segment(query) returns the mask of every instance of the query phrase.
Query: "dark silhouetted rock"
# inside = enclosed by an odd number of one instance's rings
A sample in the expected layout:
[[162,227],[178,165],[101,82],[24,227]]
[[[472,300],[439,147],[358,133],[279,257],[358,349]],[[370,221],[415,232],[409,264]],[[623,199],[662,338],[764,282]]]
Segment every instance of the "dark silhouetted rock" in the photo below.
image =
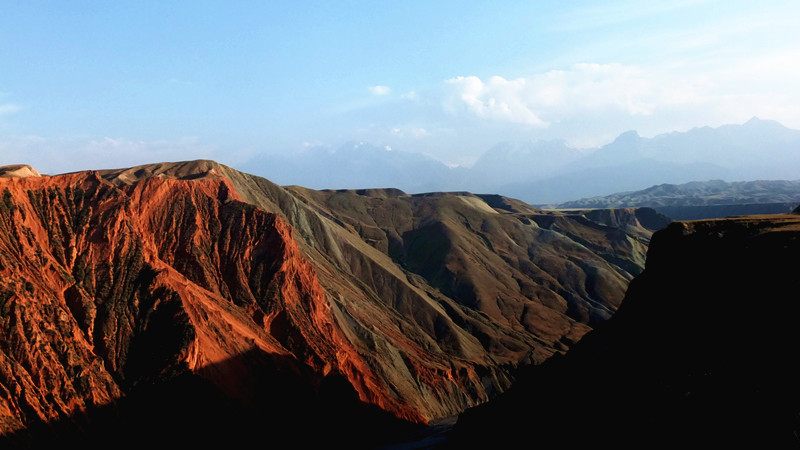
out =
[[653,236],[645,271],[633,281],[616,315],[585,337],[564,356],[557,357],[519,377],[518,383],[497,399],[461,415],[450,443],[501,447],[523,440],[531,446],[575,448],[583,446],[637,448],[798,448],[800,393],[797,382],[800,371],[794,357],[800,341],[800,329],[795,325],[800,308],[796,293],[797,257],[800,246],[800,216],[787,214],[691,222],[676,222]]

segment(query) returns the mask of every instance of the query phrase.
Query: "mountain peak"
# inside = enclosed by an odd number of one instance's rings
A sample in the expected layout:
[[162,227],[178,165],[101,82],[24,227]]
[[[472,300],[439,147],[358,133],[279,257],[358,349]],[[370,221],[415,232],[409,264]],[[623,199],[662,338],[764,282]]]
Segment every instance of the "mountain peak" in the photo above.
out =
[[642,139],[636,130],[630,130],[621,134],[616,138],[614,142],[617,143],[635,142]]
[[786,126],[775,120],[761,119],[755,116],[754,116],[741,126],[747,128],[757,128],[769,130],[789,130]]
[[171,178],[183,179],[214,178],[220,177],[225,170],[225,166],[215,161],[201,159],[197,160],[176,162],[167,162],[148,164],[122,169],[103,170],[99,171],[102,177],[118,185],[125,184],[132,184],[142,179],[157,176],[165,176]]
[[754,116],[751,118],[746,122],[745,121],[745,125],[750,125],[762,123],[766,122],[770,122],[769,121],[760,119],[756,116]]
[[18,164],[12,165],[0,166],[0,177],[11,178],[16,178],[39,177],[41,176],[37,170],[31,166],[26,164]]

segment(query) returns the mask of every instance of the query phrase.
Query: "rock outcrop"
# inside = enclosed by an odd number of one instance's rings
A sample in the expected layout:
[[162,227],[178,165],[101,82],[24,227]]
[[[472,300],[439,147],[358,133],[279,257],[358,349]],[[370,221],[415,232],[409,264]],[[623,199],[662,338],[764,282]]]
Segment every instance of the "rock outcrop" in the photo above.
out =
[[41,176],[38,171],[29,165],[21,164],[16,165],[12,165],[0,166],[0,178],[16,178],[37,177]]

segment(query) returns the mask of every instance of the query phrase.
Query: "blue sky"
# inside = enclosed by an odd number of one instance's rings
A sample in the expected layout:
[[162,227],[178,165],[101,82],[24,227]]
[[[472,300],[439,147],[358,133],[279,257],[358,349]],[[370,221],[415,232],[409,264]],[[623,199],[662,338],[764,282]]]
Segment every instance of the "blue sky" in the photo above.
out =
[[46,172],[133,165],[153,161],[210,158],[247,170],[247,161],[262,152],[295,152],[314,145],[336,147],[348,141],[367,141],[376,145],[428,154],[451,164],[468,164],[493,144],[502,141],[561,139],[578,148],[605,144],[624,131],[636,128],[644,136],[701,126],[744,122],[754,115],[800,129],[800,1],[574,1],[566,2],[522,1],[475,2],[463,1],[214,2],[196,1],[147,2],[9,1],[0,3],[0,163],[29,162]]

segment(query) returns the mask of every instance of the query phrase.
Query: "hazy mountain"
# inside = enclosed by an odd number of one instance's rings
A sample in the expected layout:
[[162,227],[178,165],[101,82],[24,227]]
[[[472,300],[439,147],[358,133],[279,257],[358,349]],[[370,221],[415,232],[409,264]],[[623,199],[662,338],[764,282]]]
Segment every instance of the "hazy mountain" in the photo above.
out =
[[555,208],[609,208],[643,206],[655,207],[666,206],[690,206],[771,203],[800,203],[800,181],[770,180],[727,182],[720,180],[712,180],[704,182],[696,181],[679,185],[671,184],[660,184],[641,190],[618,193],[602,197],[585,198],[557,204]]
[[658,135],[650,139],[640,137],[636,131],[630,131],[622,134],[613,142],[598,149],[573,165],[572,169],[594,168],[616,166],[643,159],[651,160],[657,163],[686,164],[715,164],[730,170],[732,176],[742,179],[794,178],[794,176],[780,175],[795,167],[800,160],[800,131],[788,129],[777,122],[753,118],[742,125],[725,125],[717,128],[705,127],[692,129],[686,132],[675,132]]
[[395,188],[410,192],[424,192],[454,189],[452,181],[460,175],[460,170],[454,170],[437,160],[418,153],[382,148],[365,143],[350,142],[337,149],[322,147],[311,147],[301,152],[293,154],[266,154],[258,156],[247,164],[249,172],[260,174],[282,185],[297,185],[319,189]]
[[432,158],[410,151],[390,150],[363,143],[349,143],[336,150],[316,146],[292,155],[262,155],[245,164],[249,171],[265,176],[281,184],[294,184],[321,189],[394,187],[413,193],[436,191],[463,191],[493,193],[510,196],[532,203],[554,203],[639,189],[656,184],[670,183],[677,184],[698,180],[793,179],[800,177],[800,131],[787,128],[776,122],[754,118],[744,124],[697,128],[684,132],[674,132],[643,139],[636,131],[625,132],[609,144],[593,149],[574,149],[559,141],[507,142],[498,144],[481,155],[473,166],[451,168]]
[[754,118],[742,125],[725,125],[715,129],[710,127],[696,128],[685,133],[671,133],[657,136],[653,138],[648,150],[657,157],[667,161],[696,163],[701,161],[714,162],[730,169],[733,179],[794,179],[798,177],[797,169],[800,165],[800,131],[790,129],[774,121]]
[[470,184],[465,188],[475,191],[495,192],[492,187],[510,183],[522,183],[549,177],[586,155],[586,151],[572,148],[568,146],[562,141],[537,141],[535,142],[507,142],[498,144],[485,152],[469,170],[470,178],[464,181]]
[[532,203],[558,202],[595,195],[599,193],[609,193],[636,189],[651,184],[652,180],[670,180],[676,182],[685,182],[707,177],[710,173],[717,177],[724,177],[729,171],[719,166],[706,163],[690,164],[668,163],[660,162],[650,159],[638,159],[617,165],[583,169],[528,183],[517,183],[497,187],[498,192]]
[[667,183],[684,183],[696,180],[719,179],[793,179],[800,175],[800,131],[788,129],[776,122],[754,118],[742,125],[727,125],[716,128],[705,127],[659,135],[650,139],[641,137],[634,130],[624,133],[611,143],[598,149],[581,159],[561,168],[558,175],[528,183],[510,183],[496,188],[497,192],[516,197],[531,203],[560,202],[574,199],[642,188],[649,185]]
[[765,180],[729,183],[721,180],[712,180],[704,182],[692,182],[680,185],[668,184],[657,185],[643,190],[618,193],[607,196],[587,198],[551,205],[539,205],[543,207],[560,209],[579,208],[609,208],[643,206],[651,207],[677,220],[690,220],[752,214],[775,214],[791,212],[800,204],[800,181]]

